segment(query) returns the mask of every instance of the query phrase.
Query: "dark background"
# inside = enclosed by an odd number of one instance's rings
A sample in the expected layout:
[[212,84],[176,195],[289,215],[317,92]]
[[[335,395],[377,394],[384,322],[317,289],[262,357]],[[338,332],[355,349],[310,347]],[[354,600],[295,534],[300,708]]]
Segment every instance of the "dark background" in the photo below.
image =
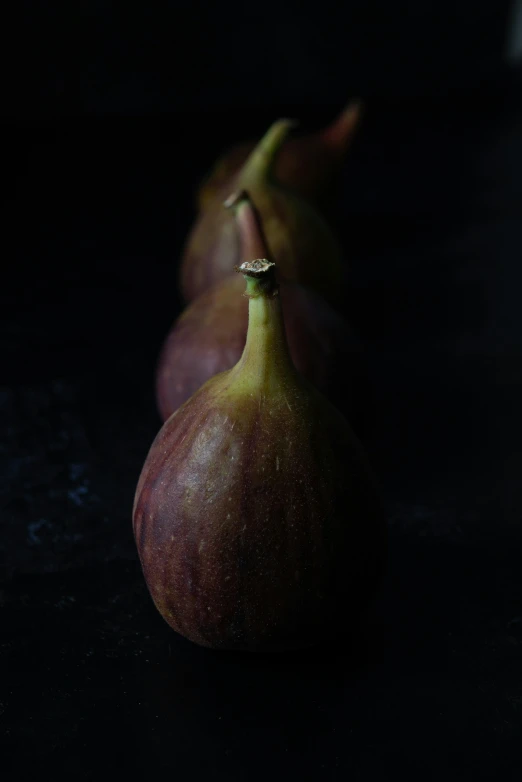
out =
[[[18,2],[16,20],[6,25],[9,67],[3,72],[3,253],[0,385],[0,464],[2,504],[0,547],[0,723],[4,779],[38,775],[82,779],[188,774],[197,779],[255,780],[277,775],[310,780],[519,780],[522,716],[521,451],[522,333],[522,76],[517,61],[506,57],[511,4],[502,2],[325,2],[315,14],[292,2],[229,6],[178,2],[141,10],[91,1],[64,6]],[[308,130],[329,121],[354,94],[366,100],[366,114],[345,169],[340,200],[342,238],[353,273],[345,310],[366,348],[378,410],[368,449],[382,480],[391,533],[390,571],[366,642],[354,650],[334,646],[278,659],[215,654],[195,647],[169,631],[151,604],[140,571],[131,532],[131,501],[141,466],[159,424],[153,398],[153,373],[159,345],[181,306],[177,290],[177,260],[192,219],[196,184],[225,145],[261,134],[278,115],[298,116]]]

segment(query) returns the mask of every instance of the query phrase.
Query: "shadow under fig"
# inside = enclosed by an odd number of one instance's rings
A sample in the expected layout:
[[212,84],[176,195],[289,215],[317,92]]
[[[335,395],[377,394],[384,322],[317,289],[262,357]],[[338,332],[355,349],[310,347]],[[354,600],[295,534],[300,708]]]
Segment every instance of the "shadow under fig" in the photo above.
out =
[[[390,746],[418,769],[426,768],[426,752],[433,752],[439,741],[454,742],[458,754],[471,751],[471,738],[459,738],[457,725],[441,724],[439,715],[449,708],[475,726],[486,748],[492,741],[490,710],[506,707],[486,687],[491,675],[499,686],[510,683],[516,661],[508,656],[484,659],[483,649],[500,642],[522,596],[518,576],[519,556],[510,541],[499,539],[494,546],[461,546],[447,541],[392,534],[390,565],[386,584],[367,631],[350,645],[343,641],[278,656],[218,653],[200,649],[164,630],[170,656],[159,665],[139,668],[136,683],[142,705],[140,732],[145,738],[141,748],[142,762],[162,770],[190,763],[195,735],[205,735],[205,746],[192,761],[199,773],[214,773],[225,778],[230,769],[261,779],[273,767],[308,773],[332,766],[356,773],[367,761],[368,744],[380,750],[372,752],[376,772],[388,767]],[[485,762],[474,747],[477,763]],[[417,738],[413,747],[406,736]]]

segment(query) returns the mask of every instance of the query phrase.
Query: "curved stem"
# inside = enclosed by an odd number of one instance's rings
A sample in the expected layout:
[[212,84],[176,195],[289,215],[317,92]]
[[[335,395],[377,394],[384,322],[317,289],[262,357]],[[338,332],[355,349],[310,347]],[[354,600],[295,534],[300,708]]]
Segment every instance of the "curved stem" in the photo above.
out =
[[237,366],[247,385],[267,394],[273,393],[277,389],[285,386],[288,381],[296,375],[296,371],[291,360],[287,344],[280,298],[267,281],[267,277],[274,279],[273,266],[269,261],[267,271],[259,277],[250,277],[244,268],[245,264],[239,269],[246,277],[247,288],[246,293],[249,299],[249,314],[247,336],[242,358]]
[[247,186],[250,179],[271,178],[278,153],[286,140],[289,134],[297,125],[296,121],[288,119],[282,119],[273,123],[272,125],[254,149],[246,161],[240,175],[240,182]]
[[239,231],[241,250],[241,257],[246,261],[251,261],[257,259],[271,259],[271,255],[267,243],[259,213],[245,190],[233,194],[225,201],[224,206],[227,208],[233,209],[237,227]]

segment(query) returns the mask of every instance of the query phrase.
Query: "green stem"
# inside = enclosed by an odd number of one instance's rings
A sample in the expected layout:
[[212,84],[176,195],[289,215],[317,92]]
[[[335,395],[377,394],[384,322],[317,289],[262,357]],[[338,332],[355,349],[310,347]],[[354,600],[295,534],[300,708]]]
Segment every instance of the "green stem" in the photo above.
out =
[[271,179],[273,173],[275,161],[280,150],[291,131],[298,124],[293,120],[285,119],[281,119],[272,124],[272,125],[257,145],[250,155],[245,163],[240,175],[240,181],[246,188],[252,180],[265,179]]
[[231,196],[225,203],[228,208],[232,208],[241,239],[242,255],[246,260],[236,270],[245,276],[246,286],[245,294],[249,300],[249,317],[246,344],[240,361],[236,366],[240,379],[251,393],[254,389],[264,394],[277,392],[281,387],[281,383],[294,378],[297,374],[290,356],[287,344],[279,292],[274,263],[268,259],[269,254],[259,215],[246,190]]
[[248,330],[245,347],[240,361],[236,366],[238,382],[242,384],[246,393],[269,397],[283,393],[288,384],[295,381],[297,373],[290,357],[285,332],[283,316],[277,282],[275,276],[275,264],[264,259],[243,263],[237,270],[245,276],[246,284],[246,295],[249,300]]

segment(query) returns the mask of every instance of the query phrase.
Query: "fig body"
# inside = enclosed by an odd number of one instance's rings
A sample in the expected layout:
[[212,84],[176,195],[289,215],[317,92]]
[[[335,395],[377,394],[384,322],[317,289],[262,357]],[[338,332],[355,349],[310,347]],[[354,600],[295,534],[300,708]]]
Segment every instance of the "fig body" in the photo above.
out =
[[213,378],[165,423],[152,447],[139,482],[134,513],[134,531],[147,584],[158,610],[174,630],[200,645],[221,649],[280,650],[313,644],[357,623],[360,611],[372,597],[383,568],[383,523],[371,478],[346,420],[308,389],[292,386],[270,395],[235,387],[234,377],[227,373]]
[[345,418],[297,373],[289,356],[272,262],[260,260],[242,264],[249,298],[249,324],[246,345],[237,366],[212,378],[167,420],[154,441],[143,468],[136,491],[133,518],[134,533],[146,582],[158,610],[173,629],[199,645],[220,649],[277,651],[310,645],[358,626],[359,618],[366,611],[382,575],[386,554],[386,528],[378,499],[375,482],[360,445]]
[[[230,184],[230,192],[247,189],[260,213],[271,254],[277,264],[281,280],[298,282],[318,291],[330,301],[336,300],[343,274],[343,267],[340,247],[324,219],[313,206],[290,190],[279,185],[273,177],[273,167],[281,147],[293,125],[291,121],[281,120],[272,126]],[[182,292],[186,301],[191,301],[212,285],[230,275],[234,265],[241,264],[240,243],[237,227],[231,214],[223,208],[221,200],[215,200],[198,217],[188,238],[182,257],[180,279]]]

